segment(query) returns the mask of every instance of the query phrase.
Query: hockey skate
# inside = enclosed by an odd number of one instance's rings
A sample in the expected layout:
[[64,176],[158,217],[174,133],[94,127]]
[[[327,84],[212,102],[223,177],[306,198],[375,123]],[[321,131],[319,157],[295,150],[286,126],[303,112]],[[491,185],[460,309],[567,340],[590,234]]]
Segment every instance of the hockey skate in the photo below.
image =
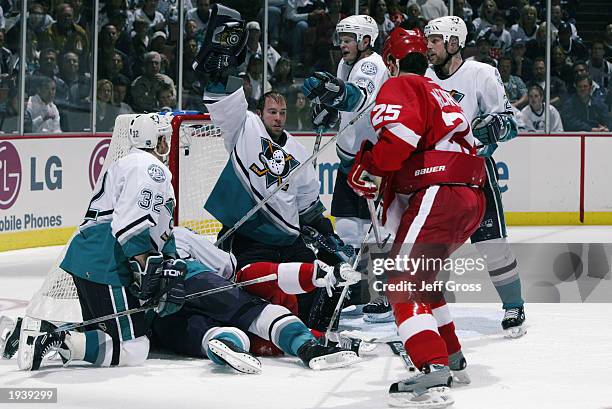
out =
[[399,407],[421,409],[434,409],[443,408],[453,404],[454,401],[450,393],[450,387],[452,383],[452,376],[448,366],[436,364],[426,364],[420,373],[403,381],[398,382],[391,385],[389,391],[389,405],[393,407]]
[[18,317],[16,322],[9,317],[1,316],[0,319],[0,354],[3,359],[10,359],[14,356],[18,349],[19,343],[19,337],[21,330],[22,317]]
[[324,335],[327,339],[327,345],[340,347],[340,348],[353,351],[359,356],[366,355],[372,352],[378,345],[374,343],[370,343],[358,338],[354,338],[341,333],[335,332],[329,332]]
[[262,364],[256,357],[239,347],[229,340],[214,338],[208,341],[208,348],[213,354],[232,368],[241,373],[254,374],[260,374],[262,371]]
[[506,333],[506,336],[510,338],[518,338],[526,334],[526,329],[523,325],[526,319],[524,311],[524,307],[518,307],[514,308],[510,308],[505,310],[504,317],[502,321],[502,327]]
[[453,382],[459,384],[468,384],[472,382],[468,374],[467,369],[467,362],[461,350],[450,355],[449,356],[449,367],[452,372]]
[[322,345],[316,340],[312,340],[307,342],[298,349],[297,355],[303,362],[307,366],[314,370],[321,370],[338,368],[351,365],[360,361],[359,356],[353,351],[340,348],[339,347],[330,345],[326,346]]
[[34,371],[40,368],[43,359],[56,358],[58,355],[65,367],[72,361],[72,355],[70,339],[70,333],[67,331],[53,332],[57,327],[53,324],[47,321],[42,321],[25,317],[22,322],[22,330],[19,338],[18,361],[18,365],[21,370],[27,370]]
[[391,305],[390,305],[386,296],[379,296],[374,300],[363,307],[364,321],[372,323],[385,323],[394,321],[394,317]]

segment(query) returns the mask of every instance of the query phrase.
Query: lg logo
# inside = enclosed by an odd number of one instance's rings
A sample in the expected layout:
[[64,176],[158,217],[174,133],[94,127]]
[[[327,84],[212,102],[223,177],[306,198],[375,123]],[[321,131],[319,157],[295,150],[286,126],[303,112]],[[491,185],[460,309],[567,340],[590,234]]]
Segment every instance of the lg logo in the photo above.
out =
[[12,206],[16,200],[18,196],[20,188],[22,176],[22,172],[20,160],[18,153],[14,146],[9,141],[0,141],[0,209],[6,210]]

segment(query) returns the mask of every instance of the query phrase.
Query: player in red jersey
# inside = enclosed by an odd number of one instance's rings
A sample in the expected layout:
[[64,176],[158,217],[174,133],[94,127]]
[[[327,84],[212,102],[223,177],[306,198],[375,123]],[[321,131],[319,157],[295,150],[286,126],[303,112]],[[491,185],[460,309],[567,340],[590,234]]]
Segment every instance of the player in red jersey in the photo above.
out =
[[[478,228],[484,212],[485,200],[481,188],[485,177],[484,160],[476,155],[476,141],[470,131],[470,126],[459,105],[449,94],[423,75],[427,69],[426,41],[421,32],[396,28],[384,44],[383,58],[393,78],[388,79],[379,92],[370,118],[378,136],[376,144],[363,144],[348,179],[350,185],[359,194],[370,199],[375,198],[381,189],[383,196],[383,224],[396,235],[389,259],[403,258],[444,261]],[[441,264],[431,263],[410,271],[397,266],[387,273],[387,295],[392,305],[399,334],[410,357],[421,373],[390,386],[390,404],[394,406],[415,407],[442,408],[454,403],[449,391],[453,374],[464,371],[466,365],[442,291],[420,291],[424,283],[433,284]],[[391,284],[412,283],[413,287],[403,291],[392,291]],[[463,372],[463,381],[470,381]]]

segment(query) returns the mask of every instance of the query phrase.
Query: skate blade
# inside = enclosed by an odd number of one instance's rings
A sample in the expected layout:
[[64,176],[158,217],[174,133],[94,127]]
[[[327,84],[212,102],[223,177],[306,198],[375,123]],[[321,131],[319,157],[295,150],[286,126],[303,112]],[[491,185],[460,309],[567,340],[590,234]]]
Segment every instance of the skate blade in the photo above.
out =
[[456,371],[451,371],[452,373],[453,380],[453,384],[470,384],[471,380],[468,373],[466,369],[462,370]]
[[385,323],[394,322],[395,320],[394,316],[392,311],[388,311],[390,312],[379,314],[364,314],[363,319],[365,322],[372,323]]
[[247,353],[236,352],[227,347],[225,344],[215,339],[213,339],[208,342],[208,346],[211,352],[218,356],[223,360],[231,367],[237,371],[242,373],[253,374],[259,374],[262,372],[261,363],[257,358]]
[[450,393],[450,388],[446,387],[434,387],[429,389],[424,393],[419,395],[409,392],[399,392],[391,393],[389,396],[388,405],[394,407],[398,407],[420,409],[436,409],[448,407],[455,402]]
[[362,360],[355,352],[351,351],[341,351],[333,354],[313,358],[309,362],[309,367],[314,370],[325,370],[332,369],[349,366],[358,362]]
[[508,328],[509,329],[504,330],[505,334],[505,337],[508,338],[512,339],[519,338],[523,336],[527,333],[527,329],[522,324],[521,326]]
[[344,317],[358,317],[363,315],[363,306],[365,305],[352,305],[345,308],[341,311],[341,316]]

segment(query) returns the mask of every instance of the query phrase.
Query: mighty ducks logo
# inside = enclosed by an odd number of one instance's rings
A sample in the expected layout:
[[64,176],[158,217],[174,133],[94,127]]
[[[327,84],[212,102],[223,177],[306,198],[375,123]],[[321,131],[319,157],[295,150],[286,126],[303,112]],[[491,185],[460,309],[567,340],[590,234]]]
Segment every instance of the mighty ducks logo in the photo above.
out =
[[[255,162],[250,166],[250,170],[260,177],[265,177],[266,181],[266,189],[275,184],[281,185],[283,181],[300,163],[290,154],[284,151],[281,147],[270,140],[261,137],[262,150],[259,154],[259,158],[263,166],[261,169]],[[282,189],[287,190],[288,185]]]
[[464,94],[459,91],[452,89],[454,90],[448,91],[455,101],[459,103],[465,96],[465,94]]

